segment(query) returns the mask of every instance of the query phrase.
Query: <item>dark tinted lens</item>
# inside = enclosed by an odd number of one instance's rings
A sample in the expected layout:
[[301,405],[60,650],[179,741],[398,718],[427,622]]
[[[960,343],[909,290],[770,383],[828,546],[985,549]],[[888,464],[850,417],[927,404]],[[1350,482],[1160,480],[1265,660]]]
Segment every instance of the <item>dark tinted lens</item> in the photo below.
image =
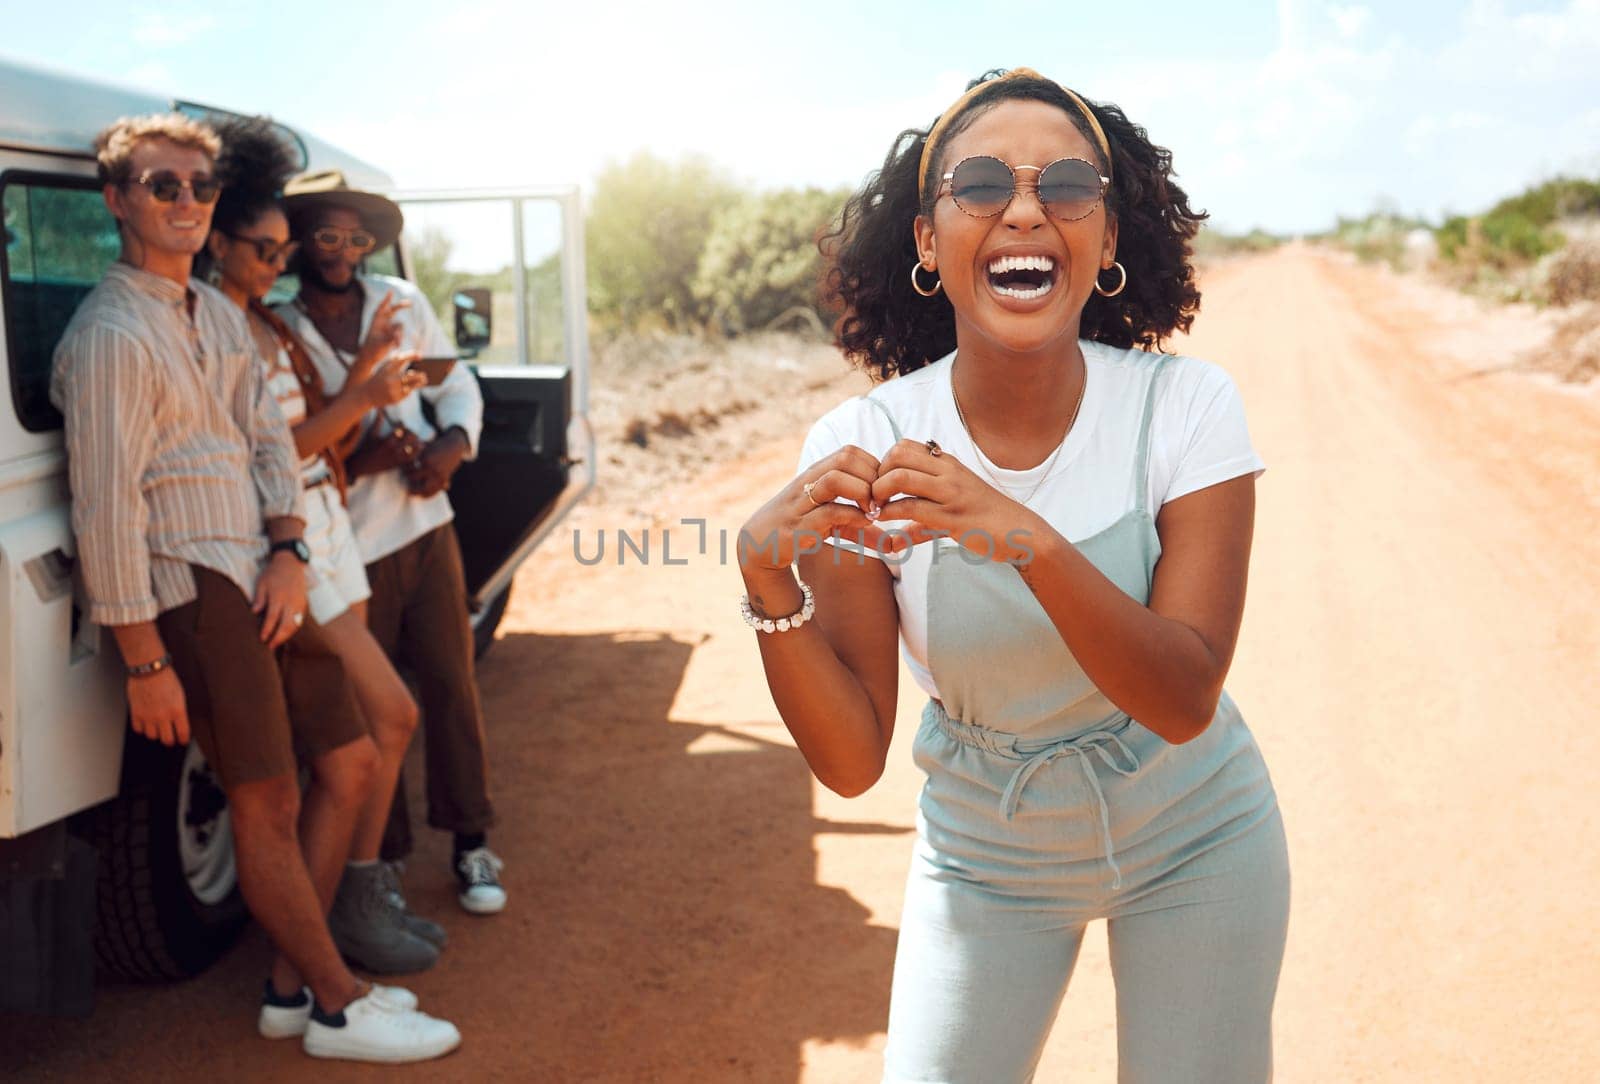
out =
[[363,231],[356,231],[349,235],[348,245],[357,251],[368,251],[376,245],[376,237]]
[[195,201],[204,204],[210,204],[216,200],[221,190],[221,183],[213,177],[194,177],[190,185]]
[[344,236],[338,229],[324,228],[315,231],[312,235],[312,239],[319,248],[330,252],[338,250],[344,242]]
[[280,243],[268,238],[238,237],[237,240],[251,245],[260,261],[267,264],[286,263],[297,247],[294,241]]
[[1101,196],[1100,175],[1093,165],[1081,159],[1065,159],[1049,164],[1039,176],[1039,196],[1049,213],[1058,218],[1069,220],[1085,217],[1093,211]]
[[952,172],[951,192],[956,204],[966,213],[979,217],[988,217],[997,214],[1008,205],[1014,190],[1014,177],[1009,166],[999,159],[986,156],[963,159]]
[[172,202],[177,200],[182,190],[183,184],[175,174],[163,172],[149,177],[145,182],[150,191],[153,198],[161,202]]

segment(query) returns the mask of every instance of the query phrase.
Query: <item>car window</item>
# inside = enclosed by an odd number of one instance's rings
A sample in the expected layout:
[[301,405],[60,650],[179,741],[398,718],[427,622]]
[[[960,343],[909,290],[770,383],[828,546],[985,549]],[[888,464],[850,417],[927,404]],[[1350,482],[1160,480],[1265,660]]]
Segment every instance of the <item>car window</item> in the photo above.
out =
[[3,209],[4,244],[0,251],[0,288],[3,292],[6,344],[13,403],[22,426],[34,432],[60,428],[63,419],[47,398],[53,352],[71,316],[119,253],[120,245],[114,222],[105,207],[95,181],[23,173],[0,174],[0,205]]

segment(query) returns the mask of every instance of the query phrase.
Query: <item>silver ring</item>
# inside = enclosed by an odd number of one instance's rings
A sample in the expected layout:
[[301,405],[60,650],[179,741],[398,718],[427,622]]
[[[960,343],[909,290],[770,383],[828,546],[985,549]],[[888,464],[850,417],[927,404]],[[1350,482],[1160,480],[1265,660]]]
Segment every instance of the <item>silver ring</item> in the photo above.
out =
[[806,497],[815,507],[822,507],[822,503],[817,501],[812,494],[813,489],[818,485],[818,481],[813,481],[803,485],[803,492]]
[[299,627],[303,625],[305,615],[302,613],[297,613],[292,616],[292,620],[295,626]]

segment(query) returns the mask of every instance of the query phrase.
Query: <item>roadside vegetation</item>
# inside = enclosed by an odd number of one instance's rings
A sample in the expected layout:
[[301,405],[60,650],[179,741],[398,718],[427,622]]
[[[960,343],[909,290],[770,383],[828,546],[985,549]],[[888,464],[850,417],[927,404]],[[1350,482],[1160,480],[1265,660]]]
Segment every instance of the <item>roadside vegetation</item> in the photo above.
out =
[[1349,251],[1364,263],[1383,264],[1397,270],[1417,269],[1432,260],[1437,251],[1431,227],[1422,220],[1407,216],[1391,209],[1379,209],[1365,216],[1352,218],[1339,217],[1333,229],[1323,234],[1313,236],[1313,240],[1334,245]]
[[1253,255],[1272,250],[1285,243],[1288,238],[1257,228],[1242,234],[1225,232],[1208,225],[1203,225],[1193,242],[1193,251],[1196,262],[1201,265],[1233,257]]
[[1352,252],[1360,260],[1385,264],[1397,270],[1427,271],[1457,289],[1501,303],[1524,303],[1553,311],[1555,318],[1553,337],[1533,364],[1571,381],[1586,381],[1600,374],[1600,180],[1558,176],[1503,199],[1478,215],[1451,215],[1437,225],[1382,209],[1362,218],[1340,219],[1335,228],[1317,239]]

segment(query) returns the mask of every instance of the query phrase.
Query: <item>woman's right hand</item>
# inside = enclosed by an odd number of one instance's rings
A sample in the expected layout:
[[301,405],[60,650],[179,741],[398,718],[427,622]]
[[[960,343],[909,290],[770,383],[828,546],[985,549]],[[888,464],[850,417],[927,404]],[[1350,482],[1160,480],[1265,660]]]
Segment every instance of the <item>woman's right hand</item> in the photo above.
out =
[[396,301],[392,292],[384,295],[375,311],[366,336],[351,367],[351,378],[361,380],[374,371],[378,363],[399,345],[405,328],[398,318],[399,313],[410,306],[409,301]]
[[391,356],[378,363],[374,371],[358,385],[358,392],[371,409],[381,409],[400,401],[427,382],[426,374],[408,368],[419,356],[415,352],[404,354]]
[[[834,537],[863,544],[883,554],[896,553],[910,543],[902,534],[887,532],[875,525],[879,510],[870,491],[879,471],[879,461],[861,448],[849,444],[801,472],[747,520],[739,533],[738,554],[742,570],[749,572],[788,570],[801,554],[820,552],[823,538]],[[853,503],[840,503],[837,497]]]

